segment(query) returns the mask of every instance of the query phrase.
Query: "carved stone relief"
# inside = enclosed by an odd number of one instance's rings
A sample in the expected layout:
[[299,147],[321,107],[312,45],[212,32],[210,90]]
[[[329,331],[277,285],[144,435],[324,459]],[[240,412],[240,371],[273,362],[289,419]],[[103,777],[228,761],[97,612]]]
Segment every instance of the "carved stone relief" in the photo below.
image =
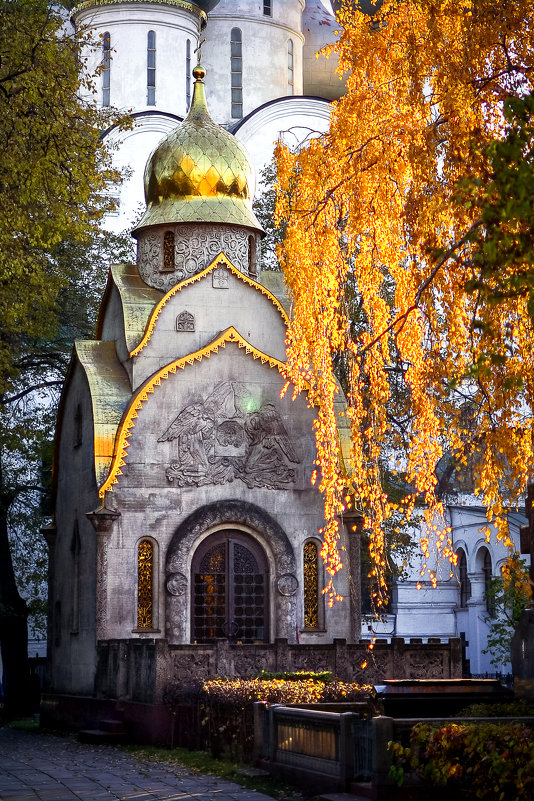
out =
[[229,274],[226,268],[222,267],[217,267],[212,274],[212,286],[217,289],[227,289],[229,286]]
[[277,587],[280,594],[288,597],[294,595],[298,588],[298,580],[295,575],[287,573],[278,578],[277,583]]
[[187,586],[187,578],[181,573],[175,573],[170,575],[167,579],[166,584],[167,591],[172,595],[177,597],[182,596],[186,592]]
[[296,482],[296,465],[300,462],[274,403],[253,404],[249,409],[251,394],[244,386],[226,382],[221,384],[205,399],[185,406],[167,429],[159,438],[157,442],[176,442],[177,458],[166,468],[166,476],[169,482],[179,487],[224,484],[239,479],[249,488],[285,489]]
[[140,232],[138,242],[138,267],[143,280],[149,285],[166,292],[179,282],[194,275],[207,267],[221,251],[245,274],[249,274],[249,265],[254,274],[255,267],[249,258],[250,247],[255,245],[255,234],[252,243],[250,232],[236,227],[204,224],[182,224],[164,230],[174,233],[174,270],[167,272],[163,271],[164,231]]
[[195,332],[195,320],[194,315],[184,309],[177,317],[176,322],[176,330],[179,332]]

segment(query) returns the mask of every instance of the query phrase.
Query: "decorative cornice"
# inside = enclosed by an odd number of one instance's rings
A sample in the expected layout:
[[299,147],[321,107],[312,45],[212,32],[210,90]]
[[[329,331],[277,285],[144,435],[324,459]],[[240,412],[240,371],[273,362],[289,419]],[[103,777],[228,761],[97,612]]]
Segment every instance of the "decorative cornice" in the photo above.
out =
[[126,4],[126,5],[133,4],[139,5],[151,4],[172,6],[184,9],[197,14],[205,21],[207,20],[206,14],[193,3],[182,0],[85,0],[74,7],[71,12],[71,17],[73,17],[78,13],[93,7]]
[[203,360],[218,352],[220,348],[225,348],[227,343],[233,343],[255,359],[259,359],[262,363],[276,369],[283,375],[285,366],[283,362],[258,350],[242,337],[232,325],[216,339],[203,348],[174,361],[154,374],[134,396],[127,409],[117,432],[115,451],[108,477],[99,490],[99,497],[104,499],[106,491],[111,491],[114,484],[118,483],[118,478],[122,473],[121,469],[125,464],[130,435],[139,411],[148,398],[149,394],[153,394],[155,389],[172,374],[176,374],[178,370],[182,370],[187,366]]
[[289,319],[284,309],[276,297],[264,286],[245,275],[221,252],[206,268],[193,276],[184,280],[173,287],[161,300],[155,307],[149,318],[143,338],[140,342],[130,353],[130,357],[137,356],[149,342],[152,336],[158,318],[162,310],[173,296],[177,294],[190,285],[201,280],[218,267],[222,266],[226,268],[234,275],[248,285],[259,291],[270,300],[280,313],[287,327],[289,323]]

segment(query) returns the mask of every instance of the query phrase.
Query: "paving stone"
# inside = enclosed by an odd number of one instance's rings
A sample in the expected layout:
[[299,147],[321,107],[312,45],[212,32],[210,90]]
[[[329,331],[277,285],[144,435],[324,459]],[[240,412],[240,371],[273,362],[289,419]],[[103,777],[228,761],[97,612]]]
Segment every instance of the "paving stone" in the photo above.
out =
[[174,764],[168,766],[152,762],[139,763],[135,756],[113,746],[78,743],[74,736],[59,736],[0,728],[0,801],[273,801],[267,795],[246,790],[233,783],[202,775],[190,775],[185,767]]

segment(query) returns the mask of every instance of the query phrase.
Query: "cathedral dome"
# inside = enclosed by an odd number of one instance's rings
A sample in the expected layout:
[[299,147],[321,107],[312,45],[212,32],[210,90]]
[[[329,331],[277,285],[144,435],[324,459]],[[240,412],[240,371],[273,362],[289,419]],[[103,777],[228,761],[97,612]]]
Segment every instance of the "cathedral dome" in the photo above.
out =
[[338,100],[345,92],[346,88],[345,81],[340,79],[336,71],[338,64],[338,56],[334,53],[328,58],[322,55],[317,58],[317,53],[326,45],[334,43],[337,39],[336,31],[339,30],[339,24],[333,14],[329,13],[321,0],[307,0],[302,22],[302,28],[305,38],[305,42],[303,54],[304,64],[304,94],[324,98],[330,100]]
[[195,79],[193,99],[187,118],[160,142],[149,158],[146,166],[144,180],[147,211],[134,233],[153,225],[190,222],[232,224],[263,232],[252,210],[252,199],[254,183],[254,172],[244,147],[228,132],[212,120],[207,108],[203,78],[205,74],[204,68],[198,64],[192,72]]

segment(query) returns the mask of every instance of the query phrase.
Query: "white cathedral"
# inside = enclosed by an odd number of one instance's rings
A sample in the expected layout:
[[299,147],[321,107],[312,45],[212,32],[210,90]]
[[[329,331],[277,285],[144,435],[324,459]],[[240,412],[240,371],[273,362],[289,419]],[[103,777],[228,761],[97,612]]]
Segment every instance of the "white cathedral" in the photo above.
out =
[[[485,511],[457,490],[448,509],[459,562],[454,576],[444,568],[437,590],[418,589],[420,562],[415,554],[408,578],[395,584],[390,611],[379,621],[361,614],[359,537],[350,518],[342,522],[343,569],[338,583],[345,600],[329,609],[320,590],[325,582],[319,558],[322,498],[309,481],[314,467],[313,413],[303,396],[294,401],[282,392],[287,301],[279,274],[262,269],[259,245],[263,232],[251,207],[260,169],[270,161],[278,137],[297,148],[328,129],[330,106],[345,90],[335,59],[315,55],[321,47],[335,40],[338,25],[327,0],[87,0],[72,10],[72,24],[92,29],[95,45],[87,55],[88,70],[100,67],[99,103],[130,111],[135,123],[130,132],[107,131],[117,166],[129,170],[108,225],[118,231],[134,224],[138,262],[111,266],[94,342],[77,342],[61,401],[56,442],[56,515],[46,534],[50,548],[49,694],[45,702],[48,718],[64,721],[91,698],[93,718],[106,700],[159,706],[168,682],[217,674],[246,675],[262,669],[330,669],[348,679],[366,682],[386,678],[459,676],[469,666],[474,675],[493,671],[484,649],[488,614],[483,589],[505,562],[505,549],[484,539]],[[362,669],[368,639],[376,639],[372,671]],[[348,441],[342,415],[339,424],[341,457]],[[512,537],[517,539],[521,515],[510,515]]]

